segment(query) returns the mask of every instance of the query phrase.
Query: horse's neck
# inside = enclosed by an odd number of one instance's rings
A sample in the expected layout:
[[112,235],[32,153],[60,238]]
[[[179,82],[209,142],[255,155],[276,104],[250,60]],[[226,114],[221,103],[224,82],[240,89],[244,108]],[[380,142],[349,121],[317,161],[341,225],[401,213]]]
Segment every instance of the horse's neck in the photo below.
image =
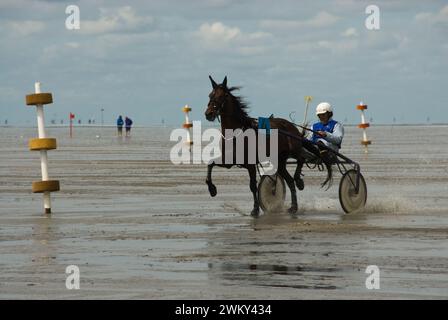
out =
[[239,121],[235,119],[231,116],[222,116],[221,119],[221,131],[225,133],[225,129],[230,129],[234,130],[238,128],[242,129],[243,128],[243,124]]
[[235,102],[229,96],[226,102],[226,110],[221,117],[221,129],[224,134],[225,130],[226,129],[230,129],[234,130],[238,128],[242,129],[243,128],[243,124],[241,120],[236,116],[235,112],[231,112],[227,111],[228,110],[235,110],[236,106],[232,104]]

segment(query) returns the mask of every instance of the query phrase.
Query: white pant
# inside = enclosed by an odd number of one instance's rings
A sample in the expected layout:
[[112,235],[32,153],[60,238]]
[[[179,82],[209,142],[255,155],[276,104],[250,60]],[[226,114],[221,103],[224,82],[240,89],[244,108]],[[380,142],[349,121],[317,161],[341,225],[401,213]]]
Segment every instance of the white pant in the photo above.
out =
[[324,139],[320,138],[322,139],[318,139],[317,142],[321,141],[323,144],[329,148],[334,151],[339,152],[339,147],[329,142]]

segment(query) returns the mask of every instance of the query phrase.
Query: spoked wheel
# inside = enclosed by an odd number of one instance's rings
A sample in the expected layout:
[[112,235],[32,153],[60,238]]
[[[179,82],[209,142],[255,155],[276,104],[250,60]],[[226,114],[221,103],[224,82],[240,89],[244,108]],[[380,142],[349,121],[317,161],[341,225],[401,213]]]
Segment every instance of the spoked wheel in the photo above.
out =
[[266,175],[262,176],[258,186],[258,194],[259,202],[260,206],[264,212],[271,212],[276,211],[282,209],[285,200],[286,194],[286,187],[284,179],[280,175],[274,174],[276,175]]
[[361,173],[359,177],[359,190],[357,194],[355,189],[357,173],[356,170],[351,169],[346,172],[342,177],[340,181],[339,190],[339,199],[344,212],[349,213],[355,211],[364,207],[367,199],[367,188],[366,183]]

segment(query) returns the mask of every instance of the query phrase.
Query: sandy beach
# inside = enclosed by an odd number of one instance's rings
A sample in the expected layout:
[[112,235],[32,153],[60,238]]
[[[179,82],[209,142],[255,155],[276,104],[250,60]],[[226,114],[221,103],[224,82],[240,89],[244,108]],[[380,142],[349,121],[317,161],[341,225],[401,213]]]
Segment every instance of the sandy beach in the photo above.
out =
[[[448,169],[447,126],[372,126],[368,131],[373,143],[366,156],[360,144],[361,131],[355,127],[347,127],[342,153],[359,163],[367,183],[368,195],[366,208],[359,212],[345,215],[338,201],[339,173],[335,173],[334,185],[327,191],[320,188],[325,173],[304,169],[306,189],[298,193],[299,213],[293,217],[285,211],[263,214],[256,220],[249,215],[252,205],[248,174],[242,169],[215,169],[213,175],[219,194],[214,198],[210,197],[205,183],[206,165],[173,165],[169,159],[171,128],[134,128],[130,138],[116,138],[114,128],[89,127],[75,128],[73,139],[68,138],[68,128],[48,128],[48,136],[58,139],[58,149],[48,152],[50,177],[61,181],[61,191],[52,194],[52,215],[43,215],[42,194],[31,194],[31,182],[41,180],[39,153],[28,151],[28,140],[37,135],[37,128],[0,128],[0,299],[417,299],[448,299]],[[69,264],[80,268],[80,290],[68,290],[65,284]],[[374,264],[380,269],[380,289],[366,289],[366,268]]]

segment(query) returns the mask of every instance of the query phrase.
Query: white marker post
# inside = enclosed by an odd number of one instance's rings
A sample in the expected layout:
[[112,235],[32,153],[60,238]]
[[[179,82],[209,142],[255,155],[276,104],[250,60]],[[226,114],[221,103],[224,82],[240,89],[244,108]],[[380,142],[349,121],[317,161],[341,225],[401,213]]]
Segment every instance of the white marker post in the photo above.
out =
[[302,126],[305,127],[307,127],[307,115],[309,107],[309,103],[312,101],[313,97],[311,96],[305,96],[305,102],[306,102],[304,118]]
[[368,153],[368,144],[369,146],[372,142],[372,141],[367,139],[367,135],[366,130],[370,125],[370,124],[366,122],[365,117],[364,110],[368,109],[367,108],[367,105],[364,105],[361,101],[359,105],[357,105],[357,109],[361,111],[361,124],[358,125],[358,129],[359,128],[363,129],[363,139],[361,140],[361,144],[365,146],[365,153]]
[[26,105],[35,105],[37,110],[38,139],[30,139],[29,144],[30,150],[39,150],[40,152],[42,177],[42,181],[34,182],[32,187],[34,193],[43,193],[45,213],[50,215],[51,211],[51,203],[50,192],[59,191],[59,181],[55,180],[49,180],[47,150],[56,149],[56,139],[48,138],[46,137],[43,105],[53,103],[51,93],[41,93],[40,82],[35,82],[35,94],[26,95]]
[[188,130],[187,137],[187,143],[190,147],[190,153],[191,151],[191,145],[193,145],[193,142],[191,138],[192,135],[191,132],[193,125],[193,124],[189,119],[189,112],[191,112],[192,108],[191,108],[187,105],[185,105],[182,110],[185,114],[185,122],[182,127]]
[[[45,139],[46,137],[45,129],[44,112],[42,104],[35,105],[37,109],[37,113],[38,135],[39,139]],[[42,177],[42,181],[49,181],[48,167],[48,163],[47,150],[40,150],[41,165]],[[51,213],[51,203],[50,192],[46,191],[43,196],[44,202],[45,213]],[[41,91],[40,82],[35,82],[35,93],[40,95]]]

